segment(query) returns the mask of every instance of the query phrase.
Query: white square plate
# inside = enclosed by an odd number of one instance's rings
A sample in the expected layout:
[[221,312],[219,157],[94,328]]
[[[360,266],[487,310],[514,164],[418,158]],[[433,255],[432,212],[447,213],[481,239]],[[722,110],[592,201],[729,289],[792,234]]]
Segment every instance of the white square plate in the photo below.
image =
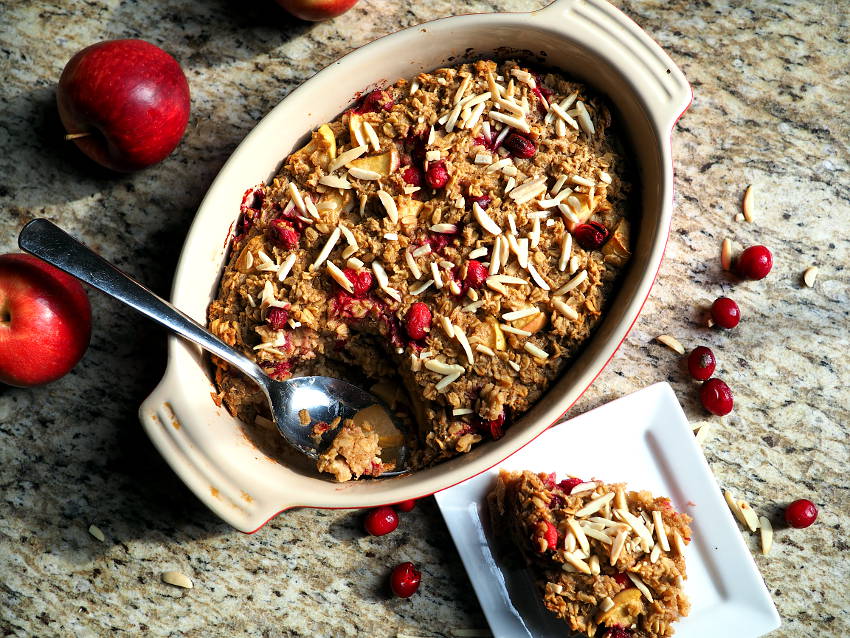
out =
[[499,469],[557,472],[559,479],[567,474],[613,482],[627,482],[630,489],[647,489],[658,495],[669,495],[677,509],[692,516],[693,539],[686,552],[688,575],[685,590],[692,604],[690,614],[676,625],[676,638],[714,638],[725,635],[740,638],[756,638],[780,626],[780,619],[757,568],[670,385],[658,383],[554,427],[497,466],[435,496],[495,638],[563,638],[567,633],[566,625],[544,610],[528,572],[499,565],[491,551],[489,518],[485,500]]

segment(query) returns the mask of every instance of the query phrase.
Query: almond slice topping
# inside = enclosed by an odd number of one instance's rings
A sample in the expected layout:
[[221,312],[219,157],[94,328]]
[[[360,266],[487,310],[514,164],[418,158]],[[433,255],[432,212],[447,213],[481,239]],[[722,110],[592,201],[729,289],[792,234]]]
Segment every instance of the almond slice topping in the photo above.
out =
[[574,567],[582,573],[590,575],[591,571],[590,567],[585,561],[578,558],[571,552],[565,552],[564,555],[565,560]]
[[460,326],[453,326],[454,332],[454,336],[458,342],[459,342],[465,353],[469,364],[474,365],[474,358],[472,350],[467,337],[463,330]]
[[434,282],[432,278],[424,282],[414,288],[410,289],[410,294],[414,296],[418,296],[430,287]]
[[576,320],[579,316],[576,310],[575,310],[564,302],[561,298],[553,297],[550,301],[551,306],[559,313],[571,320]]
[[443,329],[446,335],[449,339],[454,338],[455,334],[453,325],[449,317],[443,315],[439,317]]
[[531,332],[518,328],[512,326],[507,324],[499,324],[499,326],[503,332],[506,332],[520,336],[527,337],[531,336],[532,334]]
[[309,268],[310,271],[316,270],[327,259],[340,237],[341,231],[339,227],[336,227],[330,236],[313,264]]
[[463,367],[455,364],[450,364],[434,359],[429,358],[425,360],[424,366],[429,370],[444,375],[449,375],[463,371]]
[[345,226],[340,223],[339,228],[348,245],[356,251],[359,250],[359,246],[354,235],[352,231]]
[[637,575],[630,572],[626,572],[626,574],[638,590],[646,597],[649,602],[653,602],[653,598],[651,593],[647,586],[643,582]]
[[501,234],[502,230],[498,225],[477,202],[473,202],[473,212],[476,220],[483,229],[489,233],[496,236]]
[[343,166],[367,152],[368,147],[364,145],[360,146],[357,146],[342,153],[328,165],[328,173],[332,173]]
[[380,152],[380,142],[378,137],[375,131],[369,122],[364,121],[362,126],[375,152]]
[[506,321],[513,321],[534,315],[540,312],[537,307],[528,307],[522,309],[505,313],[502,315],[502,319]]
[[527,270],[531,276],[532,280],[537,284],[537,286],[543,290],[548,291],[550,290],[550,286],[543,278],[539,273],[533,264],[529,263],[527,265]]
[[569,527],[574,534],[583,552],[590,555],[590,548],[588,540],[582,528],[574,518],[570,518],[567,522]]
[[278,271],[278,280],[283,282],[290,272],[297,258],[295,253],[290,253],[281,265]]
[[437,289],[441,289],[444,284],[440,270],[438,265],[435,261],[430,263],[430,268],[433,280]]
[[658,539],[658,542],[664,551],[670,551],[670,547],[662,517],[661,512],[657,510],[652,510],[652,517],[655,533]]
[[617,534],[612,543],[609,553],[610,565],[615,565],[623,549],[628,533],[628,529],[621,529]]
[[747,186],[742,203],[742,208],[744,219],[748,222],[753,222],[754,194],[754,185],[751,184]]
[[345,275],[343,271],[336,266],[332,261],[328,260],[326,263],[326,269],[333,279],[348,293],[353,293],[354,291],[352,284]]
[[398,222],[399,215],[396,203],[390,194],[383,190],[379,190],[377,194],[382,204],[386,211],[391,222],[394,224]]
[[606,504],[611,502],[615,496],[615,492],[610,492],[597,498],[593,499],[575,513],[576,518],[583,518],[595,513],[602,509]]
[[485,257],[488,253],[488,249],[482,246],[472,251],[468,254],[469,259],[476,259],[480,257]]
[[583,269],[560,288],[553,293],[553,296],[559,296],[571,291],[588,279],[587,271]]
[[363,180],[368,181],[373,181],[377,180],[381,178],[381,174],[375,171],[352,166],[348,169],[348,173],[354,178]]
[[324,175],[318,181],[319,183],[333,188],[344,189],[351,189],[352,187],[351,183],[343,177],[332,175]]
[[[531,128],[526,120],[500,113],[492,109],[487,116],[494,120],[505,124],[522,132],[527,134],[531,132]],[[503,101],[499,104],[508,105],[509,103]]]
[[528,281],[519,277],[514,276],[510,275],[492,275],[494,276],[488,277],[487,281],[492,280],[498,283],[512,285],[523,285],[528,284]]
[[767,555],[771,550],[773,538],[773,530],[771,522],[766,517],[762,516],[759,519],[759,523],[762,554]]
[[405,259],[409,269],[416,280],[420,280],[422,273],[415,261],[414,257],[409,251],[405,251]]
[[565,232],[562,238],[560,255],[558,265],[558,270],[562,272],[565,270],[572,250],[572,236],[570,232]]

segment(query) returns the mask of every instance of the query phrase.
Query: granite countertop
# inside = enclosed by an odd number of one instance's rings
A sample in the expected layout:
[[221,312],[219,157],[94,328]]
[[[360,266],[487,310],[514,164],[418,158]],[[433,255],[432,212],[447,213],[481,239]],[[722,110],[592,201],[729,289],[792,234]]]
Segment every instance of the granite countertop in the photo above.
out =
[[[695,100],[673,133],[677,193],[672,232],[657,284],[630,336],[572,413],[576,414],[660,380],[672,383],[690,419],[715,425],[703,446],[720,484],[779,522],[782,504],[801,496],[820,506],[819,522],[807,530],[778,530],[770,557],[758,555],[758,536],[746,537],[784,622],[774,637],[843,636],[850,631],[848,486],[848,289],[850,206],[847,47],[850,29],[843,3],[621,0],[615,2],[670,53],[694,86]],[[135,411],[165,369],[164,333],[101,295],[93,294],[94,334],[87,356],[68,377],[41,389],[0,388],[0,631],[15,636],[189,635],[200,636],[452,636],[454,629],[483,629],[487,626],[433,499],[423,499],[395,533],[382,538],[364,537],[358,511],[297,510],[284,513],[251,537],[235,532],[200,504],[163,461],[140,428]],[[317,26],[292,20],[271,1],[246,2],[4,1],[0,5],[0,141],[0,250],[15,251],[18,229],[32,217],[48,216],[161,294],[167,295],[180,246],[203,194],[229,154],[259,118],[296,86],[339,56],[385,33],[430,19],[470,11],[525,10],[546,5],[545,0],[361,1],[353,11]],[[63,140],[54,105],[54,88],[66,60],[89,43],[117,37],[142,37],[166,48],[182,63],[191,86],[193,114],[187,135],[176,153],[161,164],[131,176],[99,171]],[[728,417],[707,419],[675,354],[652,340],[661,333],[676,335],[687,347],[707,343],[720,355],[719,372],[735,390],[736,408]],[[771,247],[777,264],[764,282],[738,283],[721,272],[717,255],[724,236],[739,246],[761,242]],[[421,592],[408,601],[388,597],[385,584],[390,566],[411,559],[424,571]],[[703,327],[704,307],[722,292],[735,295],[745,319],[732,333]],[[735,221],[744,187],[757,184],[755,222]],[[189,574],[196,586],[186,591],[161,583],[160,572],[173,569]],[[800,275],[813,263],[821,268],[814,288],[803,287]],[[102,544],[86,532],[92,522],[106,533]]]

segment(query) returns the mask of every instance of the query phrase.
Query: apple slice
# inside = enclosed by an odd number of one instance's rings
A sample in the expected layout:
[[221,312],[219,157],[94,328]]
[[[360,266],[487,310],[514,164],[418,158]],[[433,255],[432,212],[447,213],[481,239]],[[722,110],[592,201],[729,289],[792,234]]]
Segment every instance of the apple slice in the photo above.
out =
[[499,351],[506,349],[506,340],[503,332],[499,326],[498,322],[493,316],[488,316],[486,319],[487,324],[489,325],[491,334],[487,344],[491,349]]
[[521,325],[516,326],[522,329],[530,332],[535,333],[541,329],[546,325],[547,319],[547,313],[539,312],[537,314],[527,317]]
[[348,166],[358,168],[375,172],[384,177],[388,176],[398,169],[400,164],[400,157],[394,145],[387,151],[377,155],[361,157],[351,161]]
[[419,212],[423,205],[423,202],[416,200],[409,196],[404,195],[397,197],[396,202],[399,215],[399,219],[403,219],[407,217],[411,217],[418,218]]
[[337,188],[321,197],[320,202],[329,202],[333,204],[332,209],[339,213],[347,205],[348,205],[352,198],[352,193],[348,190],[342,191],[342,194]]
[[380,448],[396,448],[403,444],[404,438],[402,433],[395,425],[384,407],[376,404],[368,407],[356,413],[352,420],[359,426],[368,423],[378,435]]
[[621,219],[609,239],[602,248],[602,252],[605,257],[605,261],[622,267],[631,255],[629,247],[630,228],[627,219]]
[[335,137],[331,128],[326,124],[322,124],[312,135],[311,141],[292,155],[299,156],[309,157],[318,151],[321,153],[320,161],[323,167],[327,167],[328,163],[336,157],[336,144]]

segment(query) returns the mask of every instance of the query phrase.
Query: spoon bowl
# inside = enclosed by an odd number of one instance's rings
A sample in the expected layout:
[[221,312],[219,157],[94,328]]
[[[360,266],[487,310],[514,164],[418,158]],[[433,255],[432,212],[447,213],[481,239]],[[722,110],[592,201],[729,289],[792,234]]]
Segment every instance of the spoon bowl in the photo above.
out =
[[[35,219],[24,226],[19,235],[19,247],[114,298],[231,364],[260,386],[269,401],[274,422],[280,433],[293,447],[314,460],[329,446],[340,427],[329,428],[320,436],[315,436],[309,424],[302,424],[302,411],[306,410],[312,423],[341,423],[346,419],[357,419],[357,415],[374,406],[379,406],[394,427],[399,428],[390,411],[377,397],[350,383],[339,379],[317,376],[292,378],[285,381],[273,380],[255,363],[226,344],[191,318],[102,258],[47,219]],[[395,466],[393,470],[381,473],[381,477],[395,476],[406,472],[406,447],[401,443],[381,451],[382,462]]]

